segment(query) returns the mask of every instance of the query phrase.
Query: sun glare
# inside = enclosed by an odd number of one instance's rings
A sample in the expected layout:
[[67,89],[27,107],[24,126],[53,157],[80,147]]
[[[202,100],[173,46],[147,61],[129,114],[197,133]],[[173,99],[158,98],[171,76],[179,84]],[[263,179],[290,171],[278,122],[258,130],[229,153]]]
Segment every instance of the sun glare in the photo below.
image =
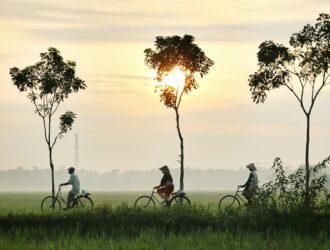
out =
[[[162,82],[154,82],[153,84],[156,86],[171,86],[178,90],[178,93],[181,93],[183,90],[185,83],[185,73],[181,71],[178,67],[176,67],[164,77],[163,78]],[[154,77],[156,74],[156,72],[154,72]]]

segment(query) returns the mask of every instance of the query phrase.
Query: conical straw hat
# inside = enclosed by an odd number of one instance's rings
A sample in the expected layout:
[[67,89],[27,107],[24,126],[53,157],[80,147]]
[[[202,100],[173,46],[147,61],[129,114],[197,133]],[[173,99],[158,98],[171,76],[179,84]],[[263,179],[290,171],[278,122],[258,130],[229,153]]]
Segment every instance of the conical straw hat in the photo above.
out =
[[254,171],[256,171],[257,170],[254,164],[255,163],[251,163],[246,166],[249,170]]
[[167,165],[165,165],[160,168],[159,169],[164,172],[166,173],[170,173],[170,171]]

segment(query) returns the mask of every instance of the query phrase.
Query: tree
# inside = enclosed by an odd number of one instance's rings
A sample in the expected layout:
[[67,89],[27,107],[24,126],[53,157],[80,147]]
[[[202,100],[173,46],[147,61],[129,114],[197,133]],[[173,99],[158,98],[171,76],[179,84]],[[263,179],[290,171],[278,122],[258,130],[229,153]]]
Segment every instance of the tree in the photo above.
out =
[[[168,108],[173,108],[176,115],[176,125],[178,134],[180,141],[180,148],[181,152],[180,157],[180,189],[184,190],[184,148],[183,137],[180,129],[179,110],[183,94],[188,94],[194,89],[198,89],[198,84],[195,76],[198,75],[202,78],[209,72],[210,67],[214,64],[212,60],[208,58],[202,50],[194,42],[194,37],[190,35],[184,35],[183,37],[177,36],[169,36],[165,37],[161,36],[156,37],[155,44],[155,51],[150,48],[144,50],[145,56],[145,63],[148,67],[157,71],[157,75],[154,79],[160,84],[156,86],[156,91],[159,91],[161,101]],[[163,82],[164,78],[174,73],[175,74],[182,74],[183,78],[183,84],[179,84],[180,79],[176,78],[171,80],[178,82],[172,83]]]
[[305,185],[304,203],[308,207],[310,194],[310,165],[309,160],[310,138],[310,128],[311,114],[317,98],[324,87],[329,84],[330,42],[330,18],[329,14],[320,14],[315,25],[305,25],[301,31],[292,35],[290,39],[290,48],[272,41],[265,41],[259,46],[258,59],[258,71],[249,76],[249,84],[253,101],[257,103],[266,101],[266,92],[283,86],[287,88],[298,102],[302,110],[306,117],[306,124],[305,167],[305,172],[306,176]]
[[22,92],[28,91],[27,96],[34,105],[36,113],[42,118],[43,124],[44,135],[48,148],[51,173],[52,189],[52,195],[55,196],[54,172],[53,149],[58,139],[63,137],[71,128],[76,117],[76,114],[70,111],[67,111],[60,116],[59,132],[52,138],[52,119],[58,108],[61,102],[68,98],[70,94],[86,88],[85,82],[77,77],[76,78],[75,71],[76,63],[72,61],[64,61],[59,51],[55,48],[49,48],[47,52],[40,54],[41,60],[35,64],[27,67],[21,70],[16,67],[10,68],[10,74],[14,85]]

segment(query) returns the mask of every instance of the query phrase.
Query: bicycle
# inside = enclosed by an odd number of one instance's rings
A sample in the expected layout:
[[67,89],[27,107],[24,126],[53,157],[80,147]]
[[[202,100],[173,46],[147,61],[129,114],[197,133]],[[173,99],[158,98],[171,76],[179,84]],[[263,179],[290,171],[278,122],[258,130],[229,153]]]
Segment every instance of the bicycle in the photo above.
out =
[[156,201],[159,205],[164,206],[169,206],[167,207],[174,206],[191,206],[191,203],[189,199],[184,192],[180,191],[174,192],[170,195],[173,196],[167,201],[169,202],[163,202],[157,199],[157,198],[154,194],[158,193],[153,189],[150,196],[146,195],[143,195],[137,198],[134,204],[134,207],[145,208],[156,207]]
[[[240,207],[241,205],[242,202],[245,206],[249,204],[246,200],[241,197],[238,193],[244,191],[240,191],[240,186],[238,186],[235,195],[227,195],[221,198],[218,205],[219,211],[220,211],[225,208]],[[251,200],[254,200],[257,193],[256,193],[252,196]]]
[[72,202],[72,206],[68,206],[68,205],[67,201],[63,198],[63,196],[61,192],[61,187],[59,187],[56,196],[48,196],[43,199],[41,203],[41,209],[43,213],[47,213],[60,211],[62,206],[61,202],[65,204],[67,208],[80,209],[93,209],[94,204],[91,198],[89,197],[91,194],[83,190],[81,195],[76,195]]

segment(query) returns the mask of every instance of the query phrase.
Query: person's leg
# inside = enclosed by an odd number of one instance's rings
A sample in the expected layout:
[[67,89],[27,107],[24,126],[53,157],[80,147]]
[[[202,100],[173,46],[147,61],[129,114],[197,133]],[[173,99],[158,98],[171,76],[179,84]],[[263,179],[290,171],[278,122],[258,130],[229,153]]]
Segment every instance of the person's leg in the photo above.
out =
[[163,199],[164,199],[166,195],[165,194],[164,189],[166,188],[162,187],[164,188],[159,188],[157,191],[158,195]]
[[69,191],[67,199],[68,205],[69,208],[71,206],[73,201],[75,197],[75,194],[71,191]]
[[249,205],[251,204],[251,194],[249,189],[247,188],[245,188],[242,193],[242,195],[246,198],[248,206]]
[[167,206],[171,205],[169,203],[169,199],[171,195],[174,190],[174,185],[169,185],[164,188],[164,193],[165,197],[164,200],[166,204],[166,206]]

